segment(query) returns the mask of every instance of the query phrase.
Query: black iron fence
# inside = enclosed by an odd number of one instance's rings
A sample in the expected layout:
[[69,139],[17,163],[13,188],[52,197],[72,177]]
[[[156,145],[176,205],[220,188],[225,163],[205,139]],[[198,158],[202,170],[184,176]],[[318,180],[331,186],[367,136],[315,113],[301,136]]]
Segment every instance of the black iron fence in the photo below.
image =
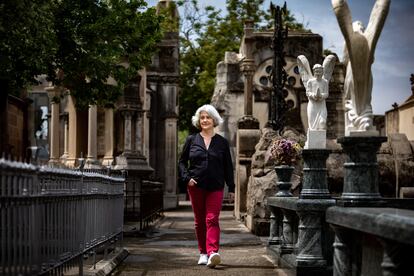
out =
[[[129,182],[127,179],[125,194],[125,203],[124,216],[127,221],[139,223],[139,230],[143,230],[149,226],[154,221],[162,215],[163,207],[163,183],[157,181],[143,180],[139,178],[135,179],[129,175]],[[132,178],[136,181],[131,181]]]
[[84,256],[97,249],[122,239],[124,197],[123,199],[124,178],[110,176],[98,173],[74,171],[70,170],[36,166],[29,164],[0,159],[0,275],[61,275],[68,269],[79,268],[79,275],[83,274],[83,262]]

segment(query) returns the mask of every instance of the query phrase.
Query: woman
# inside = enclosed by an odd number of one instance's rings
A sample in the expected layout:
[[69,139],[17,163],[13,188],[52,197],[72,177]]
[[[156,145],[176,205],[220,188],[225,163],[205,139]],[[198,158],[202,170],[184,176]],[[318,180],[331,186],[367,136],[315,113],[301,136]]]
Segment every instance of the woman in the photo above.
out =
[[194,214],[195,228],[200,255],[198,264],[207,266],[213,268],[221,262],[219,252],[219,241],[220,237],[219,216],[222,205],[224,185],[225,182],[229,188],[229,195],[230,199],[234,199],[234,187],[233,168],[228,141],[223,137],[214,132],[214,128],[223,121],[215,108],[211,105],[202,105],[196,112],[192,119],[192,123],[200,132],[187,137],[179,163],[179,173],[182,182],[187,184],[187,188],[190,198]]

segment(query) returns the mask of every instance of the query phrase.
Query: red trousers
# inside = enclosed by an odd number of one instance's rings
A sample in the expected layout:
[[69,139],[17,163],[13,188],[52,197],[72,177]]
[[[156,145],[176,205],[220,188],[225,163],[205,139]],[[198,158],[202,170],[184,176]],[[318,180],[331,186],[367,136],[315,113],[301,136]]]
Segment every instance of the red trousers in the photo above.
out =
[[198,247],[201,254],[209,254],[213,252],[218,252],[219,248],[220,232],[219,221],[219,217],[222,206],[223,194],[223,190],[209,191],[202,189],[195,185],[193,186],[188,186],[188,190],[194,214],[195,229],[198,242]]

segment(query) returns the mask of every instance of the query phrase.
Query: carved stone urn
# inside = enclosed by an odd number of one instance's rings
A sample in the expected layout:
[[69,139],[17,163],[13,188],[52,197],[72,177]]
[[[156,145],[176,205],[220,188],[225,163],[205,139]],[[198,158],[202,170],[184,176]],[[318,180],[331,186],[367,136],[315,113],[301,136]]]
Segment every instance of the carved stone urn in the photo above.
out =
[[292,192],[291,194],[290,189],[292,185],[291,179],[294,168],[293,166],[285,165],[277,165],[279,166],[275,166],[275,169],[277,177],[277,183],[278,191],[275,196],[278,197],[292,197]]

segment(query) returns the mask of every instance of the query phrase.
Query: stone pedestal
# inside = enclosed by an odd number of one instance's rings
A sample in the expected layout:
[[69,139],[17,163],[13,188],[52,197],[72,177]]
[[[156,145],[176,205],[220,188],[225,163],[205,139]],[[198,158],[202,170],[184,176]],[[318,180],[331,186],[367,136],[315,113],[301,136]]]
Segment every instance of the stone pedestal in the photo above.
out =
[[364,130],[358,130],[357,128],[353,127],[346,127],[345,130],[345,136],[356,137],[370,137],[379,136],[379,131],[375,130],[376,129]]
[[133,150],[132,139],[132,116],[134,112],[132,109],[126,109],[121,111],[124,119],[124,149],[121,155],[116,157],[116,164],[114,167],[115,170],[120,170],[137,171],[137,175],[147,175],[154,171],[148,164],[146,157],[142,155],[142,153]]
[[326,161],[330,154],[330,150],[324,149],[304,149],[302,152],[304,162],[303,173],[303,186],[297,204],[297,213],[299,218],[298,241],[297,245],[298,251],[296,259],[297,275],[324,275],[328,274],[328,256],[327,252],[330,246],[329,242],[332,238],[327,230],[327,226],[324,222],[325,211],[329,207],[334,205],[335,201],[331,199],[327,184],[327,176]]
[[307,140],[304,147],[306,149],[325,149],[326,147],[326,130],[309,130],[308,128],[307,135]]
[[118,156],[116,158],[116,164],[114,167],[115,170],[132,170],[142,172],[142,174],[146,175],[152,172],[153,172],[153,170],[148,164],[146,160],[145,156],[142,155],[138,153],[132,152],[125,152]]
[[248,183],[251,174],[251,157],[255,151],[255,147],[258,142],[260,138],[260,129],[239,129],[237,133],[237,139],[236,146],[237,150],[236,165],[236,180],[234,209],[236,218],[241,220],[247,211],[246,202]]
[[304,161],[303,174],[303,186],[299,197],[304,199],[307,198],[315,198],[319,199],[324,198],[330,198],[330,194],[328,190],[327,181],[327,174],[326,161],[330,154],[330,150],[324,149],[304,149],[302,152],[302,156]]
[[343,205],[360,206],[378,204],[382,203],[378,185],[378,169],[377,156],[376,154],[383,142],[387,141],[387,137],[371,136],[363,137],[365,136],[346,136],[338,139],[338,143],[340,143],[347,157],[347,159],[344,165],[344,183],[343,192],[341,198],[338,202],[339,205]]

